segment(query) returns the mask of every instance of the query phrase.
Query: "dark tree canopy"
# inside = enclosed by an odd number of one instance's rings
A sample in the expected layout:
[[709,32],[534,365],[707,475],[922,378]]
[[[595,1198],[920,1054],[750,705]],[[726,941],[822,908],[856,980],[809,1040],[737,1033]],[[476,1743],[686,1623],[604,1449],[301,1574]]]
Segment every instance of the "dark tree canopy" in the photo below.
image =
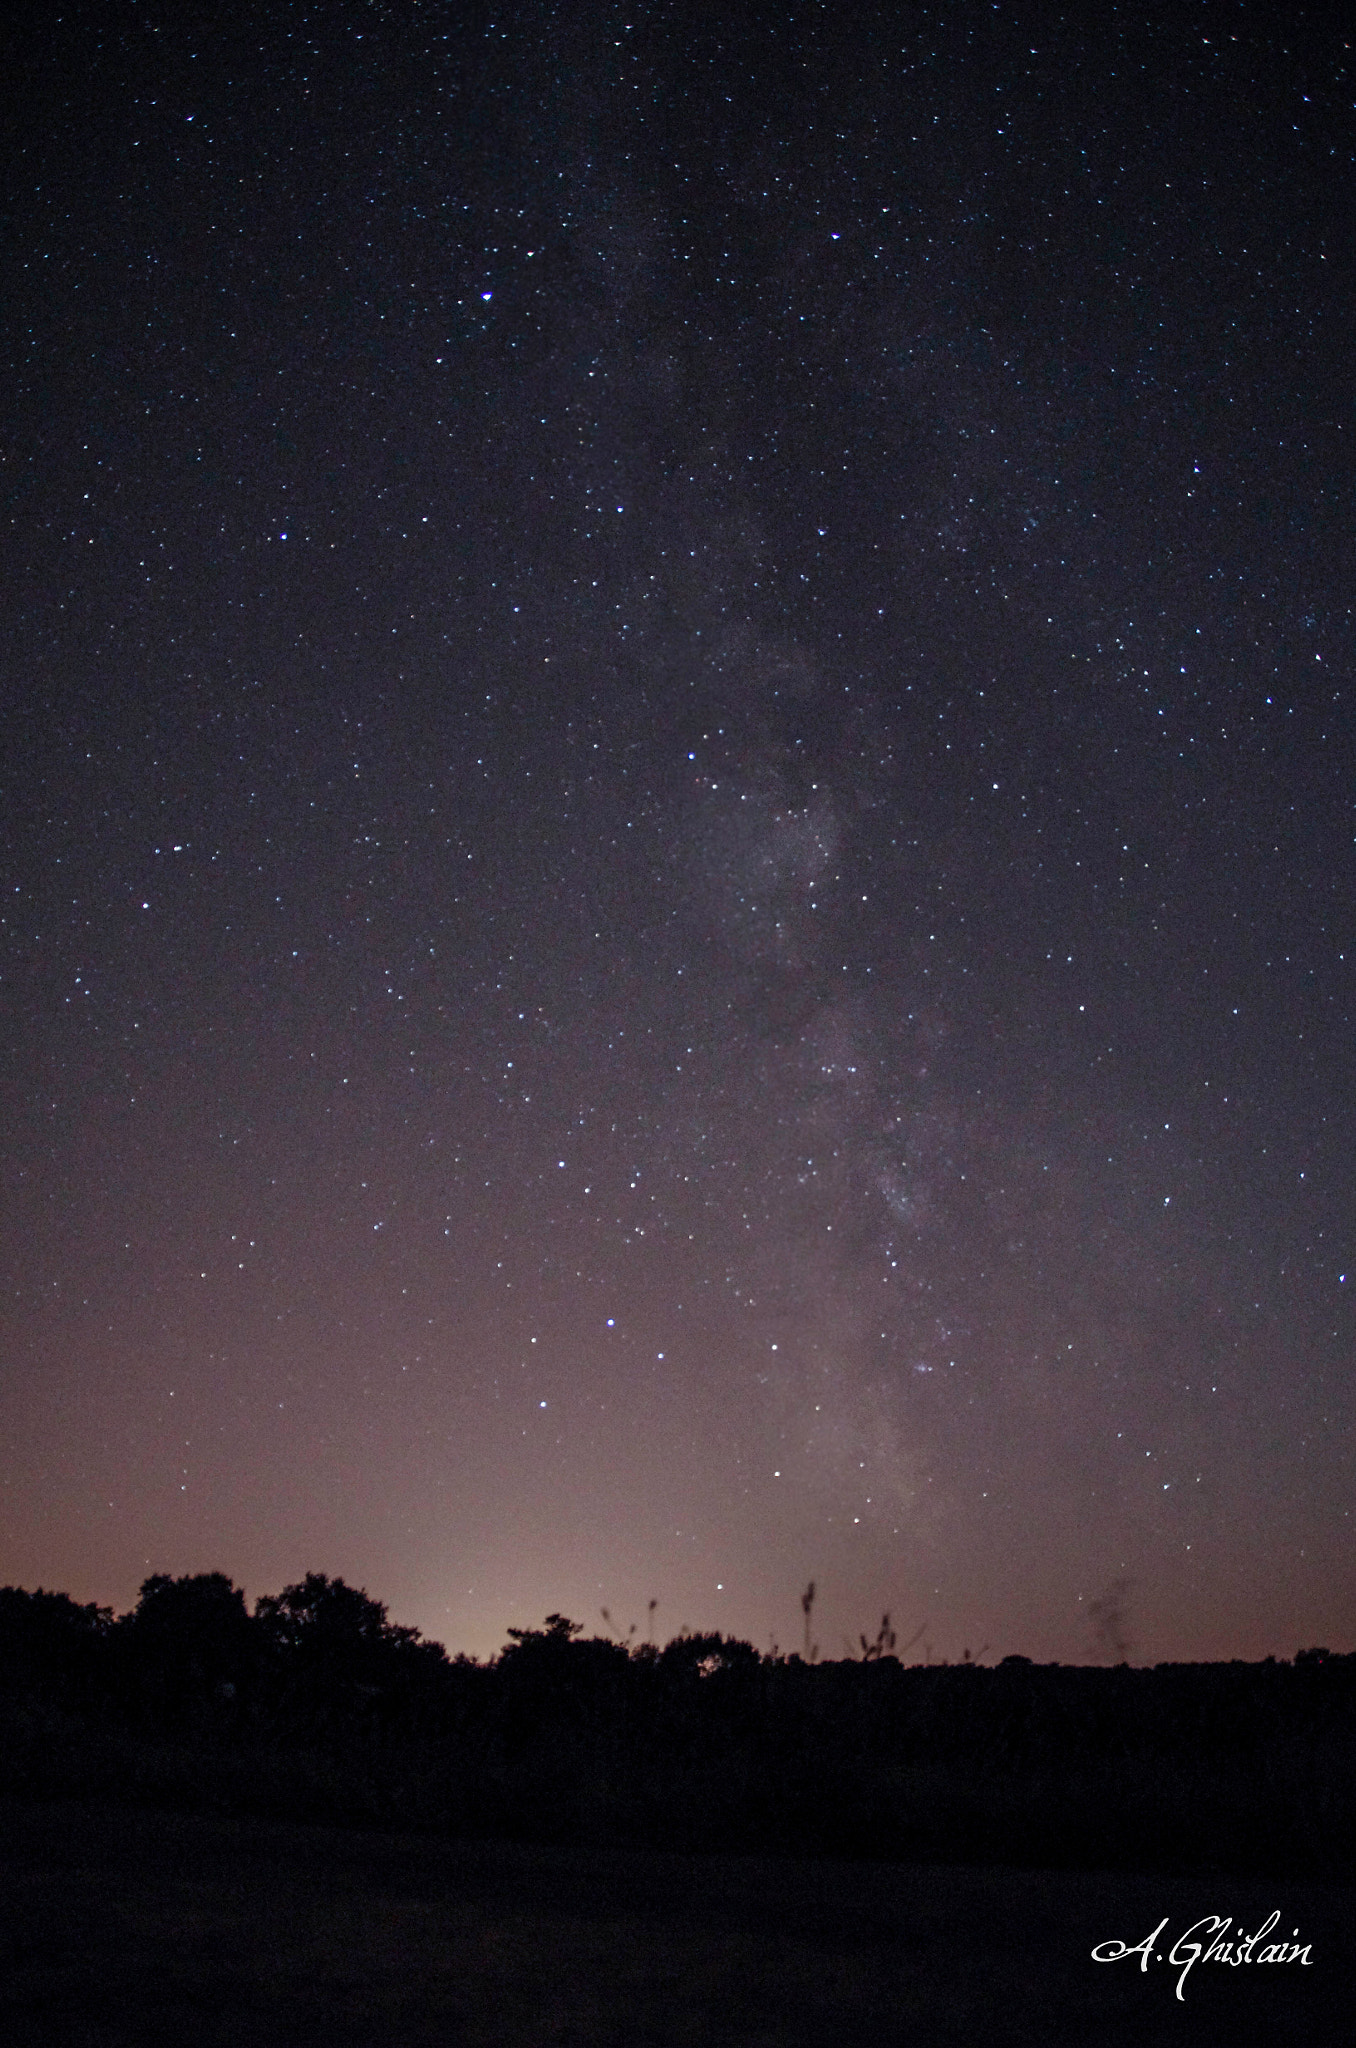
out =
[[274,1642],[284,1648],[340,1651],[360,1647],[392,1647],[419,1642],[419,1630],[389,1623],[385,1604],[370,1598],[363,1589],[350,1588],[342,1578],[330,1578],[322,1573],[308,1573],[303,1581],[288,1586],[278,1595],[260,1597],[254,1612]]

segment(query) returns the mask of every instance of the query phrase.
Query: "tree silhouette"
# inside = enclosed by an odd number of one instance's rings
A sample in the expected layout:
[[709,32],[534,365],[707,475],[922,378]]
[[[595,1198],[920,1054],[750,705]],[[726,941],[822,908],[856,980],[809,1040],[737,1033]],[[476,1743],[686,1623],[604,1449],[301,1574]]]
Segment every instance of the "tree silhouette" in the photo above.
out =
[[[540,1630],[521,1629],[509,1627],[506,1633],[519,1645],[529,1645],[569,1643],[582,1634],[584,1625],[573,1621],[559,1613],[552,1613],[545,1618],[545,1627]],[[511,1652],[506,1648],[503,1656],[511,1656]]]
[[112,1610],[92,1604],[80,1605],[63,1593],[0,1587],[0,1691],[10,1696],[84,1702],[98,1684],[113,1619]]
[[386,1606],[338,1578],[311,1572],[301,1581],[256,1602],[255,1618],[269,1649],[279,1707],[286,1721],[300,1717],[313,1727],[355,1725],[376,1718],[378,1705],[389,1716],[447,1662],[443,1646],[423,1641],[417,1629],[389,1623]]
[[152,1720],[178,1726],[210,1714],[227,1721],[233,1718],[242,1687],[248,1686],[258,1667],[258,1640],[245,1605],[243,1592],[222,1572],[174,1577],[155,1573],[143,1582],[137,1607],[117,1625],[132,1701]]
[[583,1639],[583,1625],[555,1612],[547,1617],[543,1629],[508,1629],[510,1640],[494,1665],[507,1726],[518,1739],[551,1721],[574,1727],[608,1721],[621,1709],[633,1663],[627,1646],[601,1636]]
[[385,1604],[370,1598],[363,1589],[351,1588],[344,1580],[310,1572],[303,1581],[286,1587],[279,1595],[260,1597],[254,1612],[278,1645],[314,1652],[353,1653],[356,1649],[407,1644],[420,1640],[419,1630],[389,1623]]

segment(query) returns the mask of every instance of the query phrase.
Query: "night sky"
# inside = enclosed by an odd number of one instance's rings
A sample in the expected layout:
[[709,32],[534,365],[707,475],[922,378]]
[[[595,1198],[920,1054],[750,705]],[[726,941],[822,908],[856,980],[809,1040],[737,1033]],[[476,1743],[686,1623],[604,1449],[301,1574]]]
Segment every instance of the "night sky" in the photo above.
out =
[[0,884],[0,1579],[128,1608],[147,1573],[225,1570],[254,1598],[316,1569],[343,1575],[451,1649],[484,1656],[552,1610],[666,1639],[684,1625],[798,1649],[807,1581],[824,1656],[890,1616],[912,1658],[1206,1659],[1356,1646],[1353,546],[1356,77],[1337,11],[1221,3],[1149,7],[251,4],[215,8],[100,0],[11,23],[4,88]]

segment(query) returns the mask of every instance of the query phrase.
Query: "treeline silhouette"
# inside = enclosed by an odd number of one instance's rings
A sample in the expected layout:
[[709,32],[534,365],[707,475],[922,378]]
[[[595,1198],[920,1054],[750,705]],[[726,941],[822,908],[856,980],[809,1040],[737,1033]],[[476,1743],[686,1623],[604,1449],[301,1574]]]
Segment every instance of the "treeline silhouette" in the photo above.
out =
[[684,1633],[662,1647],[598,1638],[560,1614],[511,1637],[496,1659],[479,1663],[389,1622],[385,1606],[342,1581],[316,1573],[247,1609],[243,1594],[224,1574],[148,1578],[128,1615],[41,1590],[0,1589],[0,1792],[30,1797],[72,1797],[554,1843],[585,1842],[954,1862],[1350,1876],[1356,1833],[1356,1656],[1307,1649],[1290,1662],[1098,1667],[1039,1665],[1015,1656],[996,1665],[906,1665],[887,1650],[886,1628],[858,1661],[761,1654],[743,1640]]

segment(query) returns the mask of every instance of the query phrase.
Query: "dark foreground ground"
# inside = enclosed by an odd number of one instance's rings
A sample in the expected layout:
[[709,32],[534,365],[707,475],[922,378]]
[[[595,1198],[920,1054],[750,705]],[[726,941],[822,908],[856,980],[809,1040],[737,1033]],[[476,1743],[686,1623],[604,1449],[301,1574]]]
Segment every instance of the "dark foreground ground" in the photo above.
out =
[[[1300,1882],[1033,1872],[517,1847],[60,1803],[0,1803],[0,2040],[9,2048],[141,2048],[314,2042],[328,2048],[476,2048],[476,2044],[637,2048],[650,2044],[823,2044],[837,2048],[960,2043],[1187,2044],[1347,2043],[1356,2038],[1356,1890]],[[1178,2003],[1169,1962],[1093,1964],[1091,1947],[1113,1937],[1140,1943],[1165,1916],[1164,1951],[1204,1914],[1232,1915],[1233,1932],[1254,1930],[1277,1907],[1280,1933],[1311,1944],[1312,1966],[1194,1967]]]

